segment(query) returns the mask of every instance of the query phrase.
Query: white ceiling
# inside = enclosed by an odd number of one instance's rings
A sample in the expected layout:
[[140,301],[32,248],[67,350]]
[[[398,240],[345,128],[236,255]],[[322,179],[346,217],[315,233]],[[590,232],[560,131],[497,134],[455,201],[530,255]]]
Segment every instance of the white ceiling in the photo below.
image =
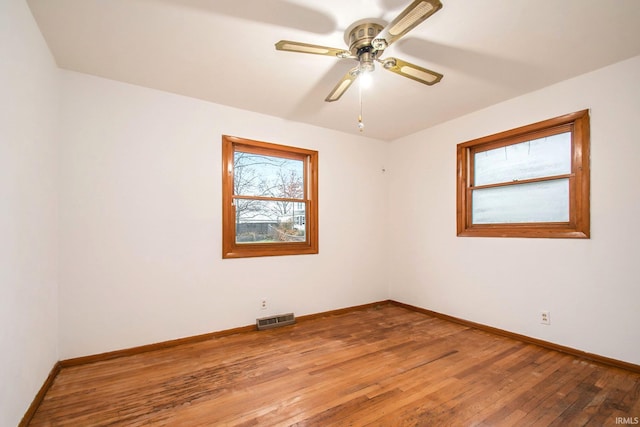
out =
[[[354,21],[369,17],[392,21],[412,0],[27,0],[59,67],[314,125],[357,134],[358,89],[355,83],[338,102],[327,103],[323,100],[343,75],[357,63],[352,60],[274,50],[274,42],[285,39],[346,49],[343,31]],[[376,67],[374,86],[363,93],[365,135],[389,141],[493,104],[640,54],[640,0],[442,0],[443,8],[386,50],[384,56],[394,56],[444,74],[442,82],[429,87]]]

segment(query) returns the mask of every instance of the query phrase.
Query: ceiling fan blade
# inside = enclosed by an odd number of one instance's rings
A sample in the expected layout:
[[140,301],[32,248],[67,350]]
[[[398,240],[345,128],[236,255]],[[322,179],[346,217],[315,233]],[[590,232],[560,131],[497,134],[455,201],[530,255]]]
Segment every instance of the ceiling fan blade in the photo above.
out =
[[[379,50],[383,50],[387,47],[410,31],[440,9],[442,8],[442,3],[438,0],[415,0],[376,36],[376,41],[372,44]],[[378,42],[384,38],[385,42]]]
[[341,58],[354,58],[349,51],[342,49],[335,48],[317,45],[298,42],[285,40],[281,40],[275,44],[277,50],[321,55],[330,56]]
[[438,83],[443,78],[442,74],[427,69],[396,58],[388,58],[379,60],[382,64],[384,68],[392,72],[414,80],[427,85],[432,85]]
[[343,94],[359,76],[358,67],[354,67],[346,74],[342,78],[325,99],[326,102],[333,102],[338,100]]

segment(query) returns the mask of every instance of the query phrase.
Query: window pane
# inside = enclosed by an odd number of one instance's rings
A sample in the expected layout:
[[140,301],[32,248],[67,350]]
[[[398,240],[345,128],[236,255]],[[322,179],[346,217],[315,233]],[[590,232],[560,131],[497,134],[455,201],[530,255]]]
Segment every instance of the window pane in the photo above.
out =
[[569,222],[569,178],[556,180],[473,190],[472,195],[472,224],[518,223],[563,222]]
[[302,199],[304,195],[304,161],[271,156],[235,151],[234,156],[234,195],[293,198]]
[[236,199],[236,243],[267,243],[300,242],[306,241],[306,204],[287,201],[269,201],[245,199]]
[[485,151],[474,153],[474,186],[490,184],[565,174],[569,174],[571,170],[571,132],[567,132],[547,137]]

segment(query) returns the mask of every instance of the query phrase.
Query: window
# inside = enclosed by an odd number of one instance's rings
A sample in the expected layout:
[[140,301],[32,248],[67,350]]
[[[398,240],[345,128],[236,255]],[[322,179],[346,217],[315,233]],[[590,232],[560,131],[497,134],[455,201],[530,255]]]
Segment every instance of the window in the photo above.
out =
[[457,149],[457,236],[509,237],[588,238],[590,234],[589,191],[589,144],[590,134],[588,109],[538,123],[459,144]]
[[222,136],[223,175],[223,258],[234,258],[318,253],[318,152],[314,151],[227,136]]

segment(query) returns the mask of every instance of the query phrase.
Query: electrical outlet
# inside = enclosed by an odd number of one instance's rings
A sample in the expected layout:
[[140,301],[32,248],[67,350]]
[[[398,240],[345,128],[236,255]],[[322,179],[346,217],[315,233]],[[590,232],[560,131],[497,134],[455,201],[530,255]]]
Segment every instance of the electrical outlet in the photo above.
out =
[[263,311],[264,310],[267,308],[267,301],[266,299],[262,299],[261,302],[260,307]]
[[550,325],[550,312],[548,311],[541,311],[540,314],[540,323],[546,325]]

